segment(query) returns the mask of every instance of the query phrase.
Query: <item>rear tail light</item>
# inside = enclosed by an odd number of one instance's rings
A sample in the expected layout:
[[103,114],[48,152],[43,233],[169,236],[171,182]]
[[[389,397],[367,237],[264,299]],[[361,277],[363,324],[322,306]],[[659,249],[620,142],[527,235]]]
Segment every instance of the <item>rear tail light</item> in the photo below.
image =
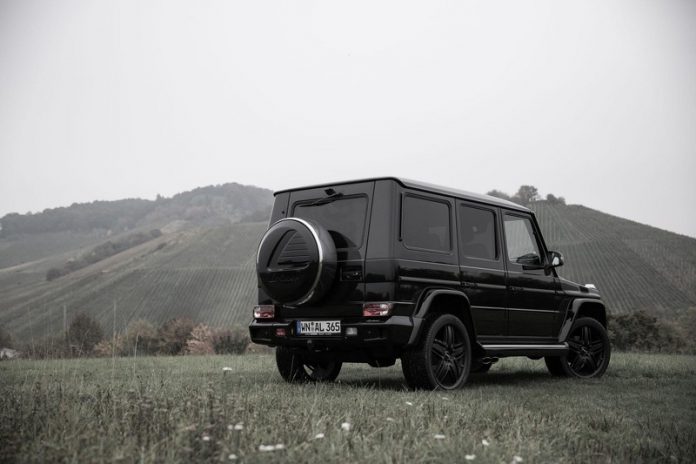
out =
[[254,319],[273,319],[275,316],[275,305],[258,305],[254,307],[253,313]]
[[363,303],[363,317],[381,317],[388,316],[391,312],[393,308],[393,303]]

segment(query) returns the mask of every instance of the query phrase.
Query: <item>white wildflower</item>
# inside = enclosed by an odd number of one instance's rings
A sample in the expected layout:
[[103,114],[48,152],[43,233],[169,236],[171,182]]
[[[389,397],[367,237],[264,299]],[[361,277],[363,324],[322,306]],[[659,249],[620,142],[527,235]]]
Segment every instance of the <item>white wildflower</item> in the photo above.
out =
[[233,369],[230,367],[224,367],[222,368],[223,372],[231,372]]
[[204,434],[202,437],[202,440],[206,442],[210,441],[210,436]]
[[514,455],[511,462],[513,464],[518,464],[523,462],[523,458],[517,455]]
[[475,454],[468,454],[466,455],[465,456],[465,460],[470,461],[477,459]]
[[263,445],[259,445],[259,451],[266,452],[281,450],[285,448],[284,444],[269,445],[265,445],[261,444]]
[[447,396],[442,396],[441,399],[447,401],[451,398],[445,397]]
[[243,422],[240,422],[234,425],[234,430],[239,431],[243,430],[244,426],[243,427]]
[[413,406],[413,403],[409,401],[406,401],[405,404],[409,406]]
[[341,429],[344,431],[350,431],[351,429],[351,424],[347,422],[343,422],[341,425]]
[[237,459],[237,455],[235,454],[229,454],[228,457],[229,460],[235,460]]
[[391,417],[387,417],[386,420],[388,422],[395,422],[395,419]]
[[324,433],[320,433],[316,434],[314,438],[317,439],[322,439],[326,436],[325,435]]
[[482,445],[487,447],[488,445],[489,447],[490,443],[487,439],[483,439],[481,443],[482,443]]
[[445,435],[441,434],[435,434],[434,437],[434,439],[441,440],[446,438]]

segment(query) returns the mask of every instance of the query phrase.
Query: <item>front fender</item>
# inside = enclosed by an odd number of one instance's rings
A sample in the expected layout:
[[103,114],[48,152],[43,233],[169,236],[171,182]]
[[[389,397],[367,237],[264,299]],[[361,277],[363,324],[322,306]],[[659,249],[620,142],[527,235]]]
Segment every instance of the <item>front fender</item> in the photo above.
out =
[[565,319],[561,327],[558,338],[558,342],[564,342],[566,339],[576,319],[583,316],[590,316],[595,318],[606,327],[607,326],[606,317],[606,309],[604,303],[597,299],[587,298],[579,298],[572,301],[567,309]]

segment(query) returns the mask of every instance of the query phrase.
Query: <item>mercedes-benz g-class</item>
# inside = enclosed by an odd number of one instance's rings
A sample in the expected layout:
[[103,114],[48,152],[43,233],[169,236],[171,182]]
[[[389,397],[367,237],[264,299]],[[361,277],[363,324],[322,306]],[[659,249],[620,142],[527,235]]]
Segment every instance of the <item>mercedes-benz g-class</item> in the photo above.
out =
[[501,356],[543,357],[551,375],[598,378],[606,371],[611,356],[605,308],[594,285],[579,285],[559,277],[556,269],[564,263],[561,253],[548,251],[533,212],[528,208],[497,198],[396,178],[375,178],[276,191],[270,226],[260,242],[257,255],[258,305],[254,308],[250,334],[254,343],[275,346],[278,371],[286,381],[334,381],[344,362],[364,362],[376,367],[391,366],[400,358],[405,380],[411,388],[456,389],[465,384],[470,373],[485,373]]

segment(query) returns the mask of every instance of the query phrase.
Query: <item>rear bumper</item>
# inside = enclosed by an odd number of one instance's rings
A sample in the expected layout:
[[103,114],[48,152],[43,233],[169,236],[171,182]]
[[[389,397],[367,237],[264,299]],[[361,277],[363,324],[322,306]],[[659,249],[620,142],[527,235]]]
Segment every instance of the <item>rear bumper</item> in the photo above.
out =
[[[415,324],[410,316],[392,316],[382,320],[377,319],[371,320],[348,318],[341,318],[341,334],[329,336],[312,336],[296,335],[295,330],[297,319],[282,319],[268,322],[253,320],[249,327],[251,340],[255,343],[271,346],[283,346],[314,351],[368,351],[377,354],[392,354],[407,345]],[[356,328],[358,334],[351,336],[346,335],[346,328]],[[275,331],[279,328],[285,329],[286,336],[277,336]],[[310,318],[301,318],[305,320]]]

